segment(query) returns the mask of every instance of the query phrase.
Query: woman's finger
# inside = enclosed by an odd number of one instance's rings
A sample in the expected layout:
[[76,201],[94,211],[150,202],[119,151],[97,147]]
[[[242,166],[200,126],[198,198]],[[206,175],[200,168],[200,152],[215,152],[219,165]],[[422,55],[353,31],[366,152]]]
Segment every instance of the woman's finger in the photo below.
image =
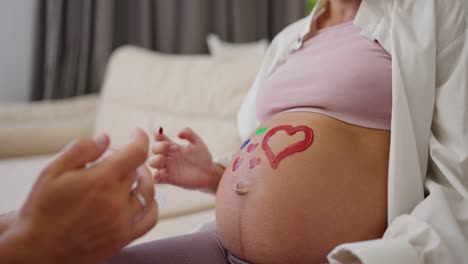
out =
[[189,141],[192,144],[196,144],[202,142],[201,138],[190,128],[186,128],[182,130],[178,135],[179,138]]
[[164,168],[166,160],[165,156],[160,154],[159,154],[150,159],[150,161],[148,163],[149,166],[154,169],[160,169]]
[[154,133],[154,138],[156,142],[161,141],[173,142],[172,141],[166,134],[165,135],[163,129],[162,127],[158,127],[160,128],[155,132]]
[[151,152],[156,155],[159,154],[163,154],[163,155],[169,152],[172,145],[173,146],[177,146],[177,145],[171,142],[163,141],[165,142],[156,142],[151,148]]
[[166,169],[160,169],[155,172],[153,176],[154,182],[160,184],[165,184],[169,183],[169,176]]

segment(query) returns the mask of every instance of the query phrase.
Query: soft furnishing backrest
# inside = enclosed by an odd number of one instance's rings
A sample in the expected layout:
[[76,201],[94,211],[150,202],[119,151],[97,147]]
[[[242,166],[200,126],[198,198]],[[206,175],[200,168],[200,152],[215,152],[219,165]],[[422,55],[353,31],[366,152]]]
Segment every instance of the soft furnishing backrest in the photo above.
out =
[[116,148],[126,143],[129,133],[137,126],[143,128],[149,133],[154,132],[159,126],[163,126],[166,133],[173,138],[184,127],[191,127],[206,141],[214,156],[236,150],[240,143],[235,124],[237,111],[245,94],[253,81],[260,63],[259,58],[217,58],[206,55],[165,55],[134,47],[127,46],[119,49],[113,55],[108,66],[98,110],[95,133],[105,132],[109,133],[112,139],[112,147]]

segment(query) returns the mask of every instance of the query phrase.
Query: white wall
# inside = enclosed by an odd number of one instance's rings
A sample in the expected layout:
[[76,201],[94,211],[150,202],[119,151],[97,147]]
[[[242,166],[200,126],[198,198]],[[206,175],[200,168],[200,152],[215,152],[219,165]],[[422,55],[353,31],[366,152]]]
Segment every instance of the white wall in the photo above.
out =
[[35,29],[35,25],[37,0],[0,0],[0,101],[28,101],[31,82],[33,53]]

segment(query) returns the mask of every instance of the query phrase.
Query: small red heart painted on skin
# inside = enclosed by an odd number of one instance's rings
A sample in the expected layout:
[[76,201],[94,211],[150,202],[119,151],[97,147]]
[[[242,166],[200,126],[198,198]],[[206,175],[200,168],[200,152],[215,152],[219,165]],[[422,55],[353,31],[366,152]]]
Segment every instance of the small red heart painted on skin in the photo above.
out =
[[255,143],[257,144],[250,144],[247,149],[247,152],[250,153],[252,152],[258,147],[259,143]]
[[[314,133],[311,127],[304,126],[300,126],[294,127],[290,125],[283,125],[274,128],[270,130],[264,138],[262,142],[262,147],[265,152],[268,159],[273,169],[277,169],[281,161],[285,158],[298,152],[304,151],[313,143],[314,137]],[[305,136],[304,140],[295,143],[285,148],[284,150],[280,151],[278,155],[274,154],[269,145],[270,139],[279,131],[284,131],[290,136],[295,134],[299,132],[304,132]]]
[[234,172],[240,167],[242,160],[240,157],[237,157],[233,163],[232,167],[232,171]]
[[254,168],[261,163],[261,158],[252,158],[250,161],[250,169],[253,169]]

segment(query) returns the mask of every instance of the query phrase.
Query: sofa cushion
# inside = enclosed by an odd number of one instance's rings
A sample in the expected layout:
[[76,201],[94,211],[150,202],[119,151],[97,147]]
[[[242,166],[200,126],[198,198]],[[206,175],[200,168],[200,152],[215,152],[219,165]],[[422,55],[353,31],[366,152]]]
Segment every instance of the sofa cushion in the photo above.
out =
[[74,138],[92,135],[94,127],[98,96],[94,95],[89,95],[73,98],[53,101],[18,103],[0,103],[0,158],[6,158],[47,154],[55,153]]

